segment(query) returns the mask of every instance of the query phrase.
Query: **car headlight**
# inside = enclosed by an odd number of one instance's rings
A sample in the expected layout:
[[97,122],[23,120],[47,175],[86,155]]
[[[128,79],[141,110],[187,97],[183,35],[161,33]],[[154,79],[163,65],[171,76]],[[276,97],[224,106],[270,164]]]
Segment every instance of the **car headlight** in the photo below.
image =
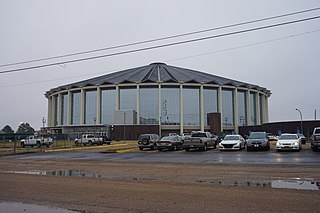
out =
[[278,143],[275,145],[280,146],[283,144],[281,142],[276,142]]

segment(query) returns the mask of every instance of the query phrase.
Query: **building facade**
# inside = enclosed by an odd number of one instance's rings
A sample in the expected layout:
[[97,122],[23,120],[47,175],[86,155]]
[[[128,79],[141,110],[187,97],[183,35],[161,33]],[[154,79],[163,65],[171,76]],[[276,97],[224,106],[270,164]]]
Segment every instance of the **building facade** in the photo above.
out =
[[[149,65],[117,72],[79,82],[58,87],[46,92],[46,97],[48,101],[48,127],[56,128],[61,127],[105,125],[112,125],[120,122],[115,119],[116,112],[122,111],[124,116],[129,112],[134,112],[136,116],[135,125],[159,125],[160,130],[166,132],[172,131],[182,133],[197,130],[208,130],[209,126],[207,117],[208,113],[217,112],[221,113],[221,131],[238,131],[238,126],[259,125],[268,122],[268,102],[271,92],[265,88],[193,70],[170,66],[163,63],[153,63]],[[125,116],[123,124],[127,124]]]

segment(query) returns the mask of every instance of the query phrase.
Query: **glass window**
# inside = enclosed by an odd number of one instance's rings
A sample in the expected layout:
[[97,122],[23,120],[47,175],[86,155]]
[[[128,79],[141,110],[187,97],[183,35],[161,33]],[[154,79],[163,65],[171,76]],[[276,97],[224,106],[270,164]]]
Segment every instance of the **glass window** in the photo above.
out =
[[184,125],[200,125],[200,104],[199,96],[200,98],[199,91],[200,91],[199,88],[183,88],[183,117],[184,115],[183,121]]
[[85,108],[84,113],[85,111],[84,119],[85,117],[84,123],[87,124],[95,124],[96,122],[96,99],[97,91],[95,90],[91,90],[93,91],[86,91],[85,94]]
[[56,94],[54,97],[53,95],[54,105],[54,126],[57,126],[58,124],[58,114],[59,108],[58,97]]
[[222,118],[223,125],[228,126],[234,126],[234,112],[233,95],[233,91],[231,90],[222,90]]
[[180,123],[180,88],[161,88],[161,124],[166,125],[179,125]]
[[72,119],[71,123],[74,124],[80,124],[80,115],[81,99],[80,101],[81,97],[81,93],[79,92],[74,92],[76,93],[72,93]]
[[140,124],[158,124],[159,111],[159,107],[158,103],[159,101],[158,88],[140,88]]
[[208,88],[204,88],[203,93],[204,111],[204,117],[205,125],[209,125],[208,123],[207,114],[210,113],[214,112],[218,112],[218,98],[217,91],[216,89]]
[[256,97],[255,93],[250,93],[250,117],[251,115],[250,120],[250,125],[256,125],[257,116],[256,113]]
[[248,123],[246,121],[247,115],[246,110],[247,106],[246,101],[246,92],[240,91],[238,91],[238,121],[238,125],[240,126],[244,126]]
[[62,123],[60,124],[65,125],[67,125],[68,109],[68,94],[63,94],[62,97],[62,102],[61,109],[62,107],[61,115],[61,119]]
[[259,99],[260,111],[260,124],[263,124],[264,123],[263,114],[264,112],[263,111],[264,99],[263,101],[264,96],[263,95],[259,95]]
[[137,101],[137,97],[136,88],[120,88],[120,110],[136,110]]
[[114,121],[114,111],[116,111],[116,90],[114,89],[103,89],[101,93],[101,122],[104,124],[112,124]]

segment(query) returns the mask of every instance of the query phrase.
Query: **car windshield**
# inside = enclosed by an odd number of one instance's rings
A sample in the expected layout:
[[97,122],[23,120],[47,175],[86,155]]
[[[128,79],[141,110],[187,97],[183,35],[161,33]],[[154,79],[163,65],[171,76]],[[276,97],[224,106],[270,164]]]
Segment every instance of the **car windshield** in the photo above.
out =
[[256,133],[251,133],[250,135],[250,139],[265,139],[266,137],[266,133],[260,132],[254,132]]
[[168,136],[164,137],[159,141],[172,141],[174,137]]
[[320,129],[316,129],[314,134],[320,134]]
[[297,139],[297,135],[281,135],[279,138],[279,140],[293,140]]
[[233,135],[229,135],[225,136],[223,140],[239,140],[239,136]]

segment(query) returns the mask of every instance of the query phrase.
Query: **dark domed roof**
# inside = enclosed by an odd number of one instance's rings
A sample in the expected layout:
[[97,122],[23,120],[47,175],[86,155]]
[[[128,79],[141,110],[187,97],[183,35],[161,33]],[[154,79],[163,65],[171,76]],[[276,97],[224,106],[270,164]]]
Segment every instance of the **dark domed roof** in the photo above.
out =
[[62,86],[52,89],[46,93],[47,96],[53,93],[72,88],[81,88],[87,86],[95,86],[112,84],[131,83],[161,83],[167,82],[180,83],[196,83],[203,84],[228,85],[238,87],[243,87],[247,88],[254,89],[267,93],[269,96],[271,92],[265,88],[259,87],[259,86],[241,82],[221,77],[206,73],[188,69],[166,65],[165,63],[152,63],[149,65],[145,66],[112,73],[105,75],[82,81]]

